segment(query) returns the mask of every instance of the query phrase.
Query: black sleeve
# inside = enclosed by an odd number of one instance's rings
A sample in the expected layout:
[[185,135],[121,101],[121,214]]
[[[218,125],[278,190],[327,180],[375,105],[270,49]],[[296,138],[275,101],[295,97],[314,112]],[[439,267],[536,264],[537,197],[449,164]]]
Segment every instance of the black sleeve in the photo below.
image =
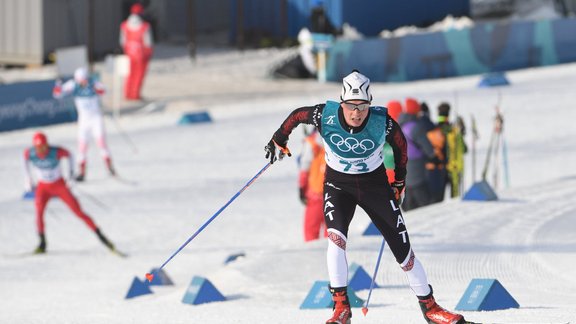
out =
[[395,178],[400,181],[404,180],[406,176],[406,165],[408,160],[407,151],[407,142],[403,132],[401,128],[395,120],[391,118],[388,118],[387,132],[386,141],[389,143],[393,150],[394,155],[395,171]]
[[291,112],[281,125],[279,129],[275,132],[272,139],[279,145],[286,147],[289,137],[293,129],[297,127],[301,123],[314,125],[320,131],[321,123],[321,118],[324,104],[319,104],[315,106],[310,106],[298,108]]

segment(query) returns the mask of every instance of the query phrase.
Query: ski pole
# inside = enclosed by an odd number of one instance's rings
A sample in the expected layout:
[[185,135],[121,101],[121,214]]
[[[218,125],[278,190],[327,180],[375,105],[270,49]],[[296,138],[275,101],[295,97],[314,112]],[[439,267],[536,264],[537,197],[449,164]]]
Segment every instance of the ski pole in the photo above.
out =
[[80,190],[78,186],[73,186],[78,193],[92,201],[93,203],[97,205],[103,209],[107,211],[110,211],[111,209],[110,207],[92,195],[82,190]]
[[502,134],[502,140],[503,144],[502,147],[503,153],[502,151],[503,159],[503,164],[504,170],[505,182],[506,188],[508,188],[510,183],[509,178],[508,159],[508,152],[507,145],[505,139],[504,134]]
[[146,273],[145,276],[150,283],[154,277],[154,272],[158,272],[163,269],[165,265],[169,262],[188,244],[202,231],[226,208],[245,190],[267,169],[271,166],[269,161],[256,175],[245,184],[243,188],[238,191],[234,196],[213,215],[192,235],[164,262],[161,266],[151,273]]
[[121,135],[123,139],[127,142],[132,149],[134,153],[138,154],[138,149],[137,147],[131,139],[130,137],[123,129],[120,125],[116,118],[113,118],[114,126],[115,124],[116,128]]
[[479,138],[479,136],[476,125],[475,119],[473,114],[471,115],[472,133],[472,182],[475,183],[476,181],[476,143]]
[[377,260],[376,266],[374,271],[371,283],[369,292],[365,305],[362,309],[364,315],[365,317],[368,311],[368,307],[372,291],[375,284],[375,280],[379,267],[379,266],[383,252],[385,245],[386,242],[384,238],[383,239],[382,243]]

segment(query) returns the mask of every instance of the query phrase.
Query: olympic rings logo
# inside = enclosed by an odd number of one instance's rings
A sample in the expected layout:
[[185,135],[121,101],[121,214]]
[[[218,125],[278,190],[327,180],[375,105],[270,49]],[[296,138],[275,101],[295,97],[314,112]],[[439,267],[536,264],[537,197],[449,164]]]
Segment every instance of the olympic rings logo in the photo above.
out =
[[341,152],[345,153],[351,151],[356,154],[363,154],[375,148],[375,143],[369,139],[365,139],[361,141],[353,137],[344,138],[340,135],[336,134],[332,134],[330,138],[331,143],[337,147]]

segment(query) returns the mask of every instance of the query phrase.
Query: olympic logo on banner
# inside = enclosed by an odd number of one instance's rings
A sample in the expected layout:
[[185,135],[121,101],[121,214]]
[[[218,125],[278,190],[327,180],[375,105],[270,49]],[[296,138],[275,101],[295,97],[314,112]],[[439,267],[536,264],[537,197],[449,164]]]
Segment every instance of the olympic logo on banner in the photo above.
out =
[[346,153],[351,151],[356,154],[363,154],[375,148],[375,144],[372,140],[368,139],[364,139],[360,141],[353,137],[349,137],[345,138],[338,134],[333,134],[330,138],[331,143],[337,147],[341,152]]

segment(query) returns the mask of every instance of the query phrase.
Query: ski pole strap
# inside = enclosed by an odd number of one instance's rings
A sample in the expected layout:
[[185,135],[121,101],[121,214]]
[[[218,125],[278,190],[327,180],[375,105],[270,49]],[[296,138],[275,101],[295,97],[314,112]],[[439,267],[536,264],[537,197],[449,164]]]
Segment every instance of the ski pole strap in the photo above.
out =
[[157,271],[159,271],[169,262],[187,245],[201,232],[225,209],[246,189],[267,169],[272,165],[268,163],[253,177],[224,205],[213,215],[209,219],[191,236],[162,264]]

